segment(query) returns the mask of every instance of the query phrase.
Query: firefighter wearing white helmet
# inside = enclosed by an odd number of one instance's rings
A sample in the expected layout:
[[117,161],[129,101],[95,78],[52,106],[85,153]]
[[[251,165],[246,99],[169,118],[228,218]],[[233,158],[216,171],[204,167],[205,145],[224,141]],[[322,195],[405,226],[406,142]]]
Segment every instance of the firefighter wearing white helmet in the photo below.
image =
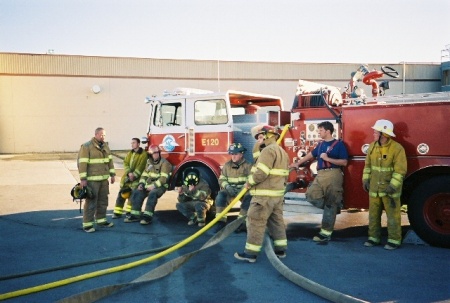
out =
[[[147,163],[147,167],[140,178],[138,187],[134,190],[133,190],[130,198],[132,203],[132,208],[129,216],[126,217],[124,221],[125,223],[140,221],[140,224],[145,225],[151,224],[153,217],[155,208],[158,200],[166,191],[168,189],[170,177],[172,172],[172,165],[166,159],[162,157],[160,148],[156,145],[151,145],[148,150],[149,158]],[[146,196],[147,200],[144,212],[141,217],[141,209]]]
[[[136,138],[132,138],[131,143],[132,148],[126,155],[123,163],[124,169],[124,173],[121,179],[119,192],[117,196],[112,218],[115,219],[121,217],[124,211],[128,214],[130,213],[132,208],[130,198],[132,190],[137,188],[140,178],[144,171],[146,167],[146,163],[148,158],[147,153],[140,146],[140,139]],[[126,199],[128,199],[128,202],[124,208]]]
[[276,142],[279,136],[279,134],[273,126],[263,125],[261,129],[264,139],[265,148],[261,152],[245,186],[250,192],[252,199],[247,216],[247,237],[244,252],[234,254],[235,258],[244,261],[252,263],[256,261],[257,256],[261,250],[266,227],[267,227],[272,238],[276,255],[280,258],[286,257],[287,241],[285,226],[283,216],[283,205],[285,186],[289,172],[288,168],[289,158],[287,154]]
[[[221,189],[218,193],[215,200],[216,210],[216,217],[229,205],[230,201],[238,195],[247,181],[252,167],[252,165],[243,157],[246,150],[241,143],[234,143],[229,146],[228,152],[231,156],[230,160],[224,164],[219,177],[219,182]],[[238,217],[246,216],[248,209],[250,205],[251,195],[247,192],[244,196],[241,204],[241,208]],[[216,224],[214,232],[217,232],[225,226],[227,222],[227,215],[225,214]],[[241,232],[246,230],[244,223],[236,229],[236,232]]]
[[402,239],[401,224],[401,204],[400,200],[402,189],[403,181],[407,171],[407,161],[404,148],[397,142],[391,138],[395,137],[393,124],[391,121],[382,119],[375,122],[372,127],[374,140],[369,146],[364,167],[362,180],[364,189],[369,195],[369,224],[368,239],[363,245],[370,247],[381,244],[381,216],[383,208],[385,209],[388,224],[387,228],[388,232],[387,244],[383,247],[388,250],[392,250],[399,247]]

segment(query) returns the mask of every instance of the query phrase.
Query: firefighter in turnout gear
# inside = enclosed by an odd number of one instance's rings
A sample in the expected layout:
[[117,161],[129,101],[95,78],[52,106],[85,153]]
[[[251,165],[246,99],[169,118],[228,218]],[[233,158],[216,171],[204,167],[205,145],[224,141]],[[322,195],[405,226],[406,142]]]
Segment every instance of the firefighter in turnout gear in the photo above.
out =
[[317,125],[319,135],[322,140],[318,144],[315,149],[310,152],[296,163],[293,164],[289,167],[297,167],[303,163],[313,159],[317,159],[317,175],[306,191],[306,200],[315,206],[324,210],[322,218],[322,225],[319,233],[313,237],[313,241],[318,242],[326,242],[330,240],[335,225],[336,217],[343,205],[343,177],[342,167],[346,166],[348,162],[348,152],[343,142],[333,138],[334,127],[332,123],[328,121],[324,121]]
[[263,125],[257,125],[251,129],[251,133],[253,137],[257,140],[254,145],[252,152],[253,160],[255,164],[257,160],[261,153],[261,151],[264,147],[264,136],[262,128],[263,128]]
[[399,247],[402,239],[401,226],[401,203],[400,199],[402,190],[403,181],[407,171],[407,161],[404,148],[391,137],[395,137],[393,123],[387,120],[378,120],[373,127],[373,134],[374,140],[369,146],[364,167],[362,180],[364,189],[369,195],[369,222],[368,239],[363,245],[370,247],[380,244],[381,240],[381,218],[383,207],[386,213],[387,219],[388,240],[384,248],[388,250],[393,250]]
[[275,253],[280,259],[286,257],[287,241],[285,226],[283,216],[283,202],[286,183],[289,172],[288,168],[289,160],[287,153],[276,143],[279,136],[278,132],[271,126],[263,125],[262,130],[264,137],[264,142],[265,146],[260,155],[245,186],[250,192],[252,199],[247,217],[247,239],[244,252],[234,254],[235,258],[252,263],[256,261],[257,256],[261,250],[263,242],[266,226],[273,241]]
[[[228,152],[231,156],[231,160],[225,163],[222,169],[219,179],[221,190],[219,191],[215,201],[216,209],[216,217],[229,205],[230,201],[238,195],[247,181],[252,165],[246,161],[244,157],[243,157],[246,150],[240,143],[234,143],[229,146]],[[244,196],[241,204],[241,208],[238,217],[242,217],[247,215],[247,212],[250,205],[251,195],[247,192]],[[226,224],[227,216],[225,215],[216,223],[215,232],[217,232],[223,228]],[[238,232],[245,231],[245,222],[235,230]]]
[[187,218],[189,218],[188,225],[192,225],[197,224],[200,228],[206,225],[206,212],[210,209],[213,202],[212,198],[210,197],[211,191],[209,185],[205,180],[201,178],[199,170],[193,167],[190,167],[183,171],[183,185],[178,188],[178,202],[176,205],[177,210]]
[[[127,154],[125,158],[123,163],[124,167],[124,173],[121,179],[120,186],[120,190],[117,197],[112,219],[121,218],[124,210],[128,215],[131,211],[131,202],[129,198],[131,195],[132,190],[137,188],[140,178],[146,167],[148,157],[146,152],[140,147],[140,139],[136,138],[132,138],[131,143],[132,148]],[[124,209],[124,204],[127,199],[129,200]]]
[[104,129],[100,127],[95,130],[94,137],[89,141],[81,146],[78,155],[78,168],[80,179],[80,185],[83,187],[89,187],[92,192],[92,197],[87,197],[84,205],[83,218],[83,227],[84,231],[90,233],[95,232],[94,223],[98,226],[107,227],[112,227],[114,223],[106,221],[106,213],[108,205],[109,185],[108,179],[111,178],[111,184],[115,183],[115,170],[110,149],[105,141],[106,133]]
[[[149,158],[147,163],[147,167],[144,171],[139,181],[138,187],[132,191],[131,198],[132,207],[130,215],[125,218],[124,222],[128,223],[140,221],[140,224],[145,225],[151,224],[158,199],[166,192],[172,171],[172,166],[166,159],[161,157],[161,153],[160,148],[156,145],[151,145],[148,150]],[[141,217],[141,211],[143,203],[147,196],[147,200],[144,212]]]

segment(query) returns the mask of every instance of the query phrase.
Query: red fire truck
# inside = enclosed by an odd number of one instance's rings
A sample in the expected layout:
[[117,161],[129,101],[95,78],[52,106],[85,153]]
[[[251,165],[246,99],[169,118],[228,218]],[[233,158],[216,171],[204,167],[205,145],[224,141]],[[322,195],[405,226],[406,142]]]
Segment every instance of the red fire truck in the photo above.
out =
[[[368,71],[367,66],[361,66],[353,75],[343,94],[335,87],[300,80],[292,109],[288,111],[283,111],[283,102],[280,97],[235,91],[228,91],[221,93],[188,89],[180,89],[159,97],[153,96],[145,101],[151,105],[147,139],[149,144],[156,144],[161,147],[163,155],[175,166],[170,188],[180,185],[182,171],[187,167],[193,166],[199,169],[203,177],[209,182],[214,194],[219,190],[218,178],[222,164],[230,159],[226,149],[233,142],[240,142],[247,148],[246,159],[253,161],[251,153],[255,140],[249,130],[257,124],[268,124],[286,131],[281,143],[293,162],[302,157],[315,147],[320,139],[317,134],[317,124],[324,121],[331,121],[335,127],[335,137],[343,140],[349,152],[349,161],[344,170],[344,208],[368,209],[368,195],[362,189],[362,172],[369,143],[373,140],[371,126],[379,119],[387,119],[394,123],[395,139],[404,146],[408,160],[408,171],[404,181],[402,203],[408,206],[408,215],[411,226],[420,238],[432,245],[450,247],[450,147],[446,142],[450,124],[450,93],[435,93],[389,96],[384,96],[384,91],[390,87],[387,81],[378,84],[375,80],[385,75],[394,76],[399,75],[392,69],[384,66],[381,71]],[[307,186],[314,178],[316,171],[314,162],[305,167],[290,172],[288,188],[290,197],[304,193]],[[366,97],[356,85],[359,81],[372,86],[372,97]]]

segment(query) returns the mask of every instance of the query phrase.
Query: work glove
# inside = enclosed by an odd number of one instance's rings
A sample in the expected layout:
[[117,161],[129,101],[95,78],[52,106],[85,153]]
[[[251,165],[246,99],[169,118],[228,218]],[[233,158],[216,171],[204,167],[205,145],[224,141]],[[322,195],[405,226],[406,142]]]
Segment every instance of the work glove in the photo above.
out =
[[364,180],[363,183],[363,188],[365,192],[369,192],[370,186],[370,181],[368,180]]
[[390,185],[385,189],[385,193],[389,195],[390,195],[396,192],[396,189]]
[[236,191],[235,188],[230,185],[227,185],[225,188],[225,189],[230,196],[234,196],[236,195]]

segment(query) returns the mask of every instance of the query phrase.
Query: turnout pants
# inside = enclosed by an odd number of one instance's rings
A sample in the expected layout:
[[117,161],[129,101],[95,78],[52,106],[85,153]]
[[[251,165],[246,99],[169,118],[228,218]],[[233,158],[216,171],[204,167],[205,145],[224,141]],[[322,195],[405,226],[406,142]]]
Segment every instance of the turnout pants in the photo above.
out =
[[145,190],[133,190],[131,197],[132,207],[131,214],[135,216],[139,216],[142,208],[143,202],[147,196],[147,200],[144,212],[144,215],[151,216],[153,215],[158,199],[165,193],[166,189],[163,187],[158,187],[148,192]]
[[336,219],[337,209],[342,207],[343,195],[343,175],[341,169],[332,169],[330,170],[319,170],[318,174],[312,184],[307,188],[306,197],[307,201],[315,206],[324,210],[322,221],[322,225],[321,232],[326,233],[328,236],[333,231]]
[[[218,192],[215,202],[216,206],[216,216],[224,210],[236,196],[231,196],[226,190],[222,190]],[[247,192],[242,198],[239,216],[245,216],[247,213],[250,206],[250,202],[252,198],[252,196]],[[221,218],[221,221],[226,222],[227,220],[227,215],[226,215]]]
[[247,216],[247,239],[245,248],[245,252],[249,254],[258,254],[261,250],[264,238],[266,227],[268,228],[269,234],[272,238],[274,242],[275,250],[285,251],[287,247],[287,242],[286,231],[283,216],[283,197],[252,196],[252,201],[251,201]]
[[211,205],[207,202],[201,201],[191,200],[193,201],[179,202],[176,205],[177,210],[187,218],[190,220],[195,218],[196,216],[200,222],[204,222],[206,218],[206,212],[210,209]]
[[88,227],[93,226],[95,221],[105,221],[108,204],[109,186],[109,180],[104,180],[102,181],[88,181],[88,185],[92,191],[94,196],[92,199],[86,199],[83,210],[83,227]]
[[382,197],[369,197],[369,226],[368,233],[369,239],[376,243],[380,243],[381,239],[381,216],[384,207],[386,213],[387,219],[388,242],[399,245],[401,244],[402,237],[401,228],[401,205],[400,198],[392,198],[389,196]]

